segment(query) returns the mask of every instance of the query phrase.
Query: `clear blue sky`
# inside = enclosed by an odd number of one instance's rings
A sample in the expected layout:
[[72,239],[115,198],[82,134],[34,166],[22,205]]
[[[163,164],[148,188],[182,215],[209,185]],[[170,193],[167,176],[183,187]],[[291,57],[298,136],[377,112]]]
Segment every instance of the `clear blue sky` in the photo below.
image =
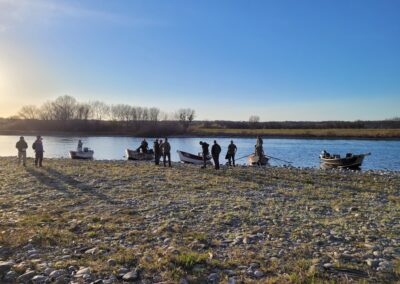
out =
[[39,104],[63,94],[69,94],[82,101],[99,99],[111,103],[125,103],[144,106],[155,106],[170,112],[182,107],[191,107],[197,111],[197,119],[214,119],[247,120],[250,115],[259,115],[262,120],[327,120],[384,119],[400,115],[400,0],[275,0],[243,1],[235,0],[158,0],[100,1],[0,0],[0,117],[16,113],[22,104]]

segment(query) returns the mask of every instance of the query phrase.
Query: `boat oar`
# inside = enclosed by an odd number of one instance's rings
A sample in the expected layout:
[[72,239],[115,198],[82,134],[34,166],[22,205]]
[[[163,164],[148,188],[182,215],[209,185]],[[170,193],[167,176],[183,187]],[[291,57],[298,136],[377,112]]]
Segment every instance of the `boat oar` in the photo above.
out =
[[266,155],[266,157],[277,160],[285,162],[290,164],[294,162],[288,161],[274,157]]

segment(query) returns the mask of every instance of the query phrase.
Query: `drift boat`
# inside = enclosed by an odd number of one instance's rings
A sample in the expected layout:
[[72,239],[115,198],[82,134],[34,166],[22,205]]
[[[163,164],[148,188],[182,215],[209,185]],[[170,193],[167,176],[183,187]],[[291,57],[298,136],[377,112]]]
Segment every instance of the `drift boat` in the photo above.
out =
[[154,154],[153,150],[150,150],[146,153],[139,152],[136,150],[134,150],[126,149],[126,155],[128,159],[129,160],[148,161],[150,161],[154,159]]
[[89,148],[84,147],[83,151],[71,151],[69,152],[71,159],[93,159],[94,151],[89,149]]
[[[180,151],[178,150],[177,152],[181,161],[181,162],[190,164],[203,165],[203,158],[201,154],[196,155],[182,151]],[[207,164],[212,164],[211,161],[211,156],[207,156],[206,161]]]
[[362,164],[365,157],[369,155],[371,155],[371,153],[362,154],[354,155],[352,153],[348,153],[347,152],[346,157],[340,157],[340,155],[332,155],[324,151],[320,156],[320,164],[321,168],[341,168],[356,169],[360,168]]

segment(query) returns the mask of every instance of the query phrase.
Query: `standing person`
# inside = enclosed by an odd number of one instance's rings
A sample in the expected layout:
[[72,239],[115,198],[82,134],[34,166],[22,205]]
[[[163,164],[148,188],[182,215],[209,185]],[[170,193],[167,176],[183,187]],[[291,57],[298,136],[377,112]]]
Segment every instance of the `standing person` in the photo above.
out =
[[142,143],[141,141],[141,146],[138,148],[142,150],[142,153],[147,153],[148,151],[148,144],[146,140],[147,139],[143,139]]
[[206,168],[207,158],[207,157],[209,154],[209,144],[205,142],[200,141],[200,145],[202,146],[203,165],[202,168]]
[[157,138],[154,142],[153,151],[154,149],[155,161],[155,165],[159,165],[160,157],[160,145],[158,141],[158,140]]
[[257,146],[261,146],[262,148],[263,144],[263,139],[259,136],[257,136],[256,146],[257,144]]
[[35,142],[33,143],[32,148],[34,149],[35,153],[35,166],[38,167],[42,167],[43,155],[44,150],[42,141],[42,137],[41,136],[37,136],[37,138]]
[[237,148],[232,139],[230,143],[228,146],[227,157],[229,164],[230,167],[232,164],[233,163],[234,168],[235,166],[235,155],[237,151]]
[[78,143],[77,150],[78,152],[82,152],[82,150],[83,144],[81,140],[79,140]]
[[21,136],[19,141],[16,143],[16,147],[18,150],[18,164],[21,165],[21,159],[24,167],[26,166],[26,151],[28,147],[28,145],[24,139],[24,138],[25,137]]
[[211,149],[212,159],[213,157],[215,168],[216,170],[220,169],[219,158],[219,156],[221,152],[221,148],[219,144],[218,145],[216,140],[214,140],[214,143]]
[[165,138],[165,142],[161,144],[161,149],[163,156],[163,163],[165,168],[166,166],[166,159],[168,156],[168,163],[170,168],[171,166],[171,155],[170,153],[171,147],[168,141],[168,138]]

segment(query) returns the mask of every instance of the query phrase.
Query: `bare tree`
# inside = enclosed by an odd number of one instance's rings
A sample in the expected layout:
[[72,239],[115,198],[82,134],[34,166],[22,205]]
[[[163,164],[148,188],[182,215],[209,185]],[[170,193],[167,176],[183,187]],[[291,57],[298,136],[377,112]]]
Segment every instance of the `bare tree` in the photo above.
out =
[[135,107],[137,116],[137,120],[143,120],[143,108],[141,107]]
[[249,122],[250,126],[253,128],[257,128],[257,125],[258,127],[260,121],[260,117],[256,115],[252,115],[251,117],[250,115]]
[[34,119],[38,119],[40,116],[39,110],[36,106],[32,105],[27,105],[22,107],[17,116],[23,119],[30,119],[30,120]]
[[56,118],[55,111],[53,107],[53,103],[51,102],[46,102],[40,107],[39,112],[39,118],[42,120],[55,120]]
[[97,120],[105,120],[110,117],[110,106],[109,106],[103,102],[99,101],[96,101],[88,103],[91,105],[91,118]]
[[153,121],[157,121],[159,120],[160,110],[157,108],[153,107],[149,109],[149,120]]
[[91,106],[87,103],[83,103],[81,104],[77,104],[75,107],[75,117],[73,118],[80,120],[88,120],[91,114]]
[[252,123],[256,123],[260,122],[260,117],[256,115],[252,115],[251,117],[250,115],[249,122]]
[[142,120],[145,121],[149,120],[149,112],[148,108],[144,107],[143,110],[142,116]]
[[52,104],[57,121],[58,120],[70,120],[74,118],[77,102],[75,98],[71,97],[72,96],[64,95],[66,96],[58,97]]
[[195,116],[195,110],[188,108],[184,108],[186,109],[180,109],[176,112],[175,116],[177,120],[178,119],[185,128],[188,128],[191,122],[194,120]]

